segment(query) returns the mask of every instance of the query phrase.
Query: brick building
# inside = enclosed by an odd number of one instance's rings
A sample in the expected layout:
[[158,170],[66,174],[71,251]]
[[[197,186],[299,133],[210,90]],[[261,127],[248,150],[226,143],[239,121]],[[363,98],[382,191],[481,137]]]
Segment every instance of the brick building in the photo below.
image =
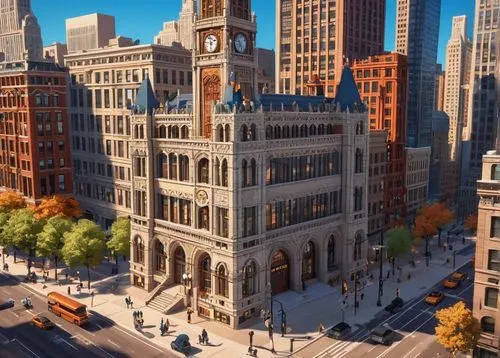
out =
[[23,194],[30,203],[37,203],[43,196],[55,194],[68,194],[72,192],[72,173],[67,118],[66,91],[67,71],[53,63],[33,61],[22,61],[0,64],[0,189],[13,189]]

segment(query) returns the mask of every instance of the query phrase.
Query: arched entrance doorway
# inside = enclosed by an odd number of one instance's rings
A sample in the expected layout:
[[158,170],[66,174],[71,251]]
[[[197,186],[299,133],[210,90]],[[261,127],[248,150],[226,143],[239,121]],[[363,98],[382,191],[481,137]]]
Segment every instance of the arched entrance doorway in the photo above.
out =
[[180,284],[184,283],[183,282],[183,278],[182,277],[185,272],[186,268],[186,260],[185,253],[182,247],[178,246],[175,250],[174,255],[174,282]]
[[279,250],[273,254],[271,261],[271,288],[273,295],[275,295],[287,291],[289,288],[289,260],[287,254],[281,250]]

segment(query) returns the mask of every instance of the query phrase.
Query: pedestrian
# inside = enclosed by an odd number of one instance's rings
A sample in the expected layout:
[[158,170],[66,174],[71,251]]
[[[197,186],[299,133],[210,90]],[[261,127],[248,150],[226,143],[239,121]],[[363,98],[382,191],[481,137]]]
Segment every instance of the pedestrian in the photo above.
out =
[[125,300],[127,307],[127,309],[129,309],[130,303],[128,298],[126,296]]
[[67,291],[68,295],[71,295],[71,290],[70,286],[68,286]]
[[160,324],[160,327],[161,329],[164,325],[164,321],[162,316]]
[[387,273],[387,279],[391,278],[390,277],[390,269]]
[[167,318],[165,325],[165,332],[167,332],[168,334],[170,324],[168,319]]
[[83,284],[81,281],[79,285],[80,287],[81,290],[83,288]]
[[250,347],[251,349],[253,346],[253,341],[254,331],[250,331],[249,333]]
[[364,298],[364,293],[363,291],[360,295],[362,301]]
[[130,298],[129,296],[129,300],[130,308],[133,309],[133,302]]
[[68,273],[66,273],[65,276],[66,282],[67,282],[69,277]]
[[187,317],[188,323],[191,323],[191,316],[192,312],[191,309],[188,308],[187,313]]
[[204,344],[208,344],[208,334],[206,330],[204,328],[202,331],[202,339],[204,343]]

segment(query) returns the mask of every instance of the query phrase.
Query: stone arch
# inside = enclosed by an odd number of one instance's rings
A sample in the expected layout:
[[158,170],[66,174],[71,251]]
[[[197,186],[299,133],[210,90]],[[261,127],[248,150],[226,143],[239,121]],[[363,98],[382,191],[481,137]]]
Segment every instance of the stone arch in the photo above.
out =
[[250,136],[252,141],[258,140],[257,139],[257,127],[255,123],[252,123],[250,126],[250,132],[251,132]]
[[291,133],[291,138],[295,138],[299,137],[299,129],[298,124],[297,126],[296,124],[292,126]]
[[317,273],[317,245],[311,240],[307,240],[303,246],[301,253],[302,269],[302,281],[315,278]]
[[166,254],[165,245],[160,239],[156,238],[153,241],[153,266],[154,272],[158,272],[162,274],[166,274]]
[[157,155],[157,159],[158,167],[157,174],[158,178],[163,178],[168,179],[169,177],[169,170],[168,155],[162,151]]
[[179,139],[180,137],[180,131],[178,126],[177,125],[173,125],[172,128],[171,134],[171,138],[175,139]]
[[232,127],[228,124],[227,123],[224,127],[224,142],[230,142],[231,128]]
[[215,294],[225,297],[229,297],[229,271],[227,266],[224,262],[220,262],[216,265],[215,270],[215,280],[216,278],[215,287]]
[[274,295],[289,290],[291,286],[291,281],[292,277],[291,270],[291,264],[293,258],[290,254],[290,251],[282,247],[280,247],[271,251],[268,260],[270,273],[270,277],[271,289]]
[[195,275],[197,275],[198,279],[198,286],[200,291],[200,295],[203,296],[204,294],[203,292],[207,293],[207,294],[212,292],[212,258],[208,252],[204,251],[198,255],[196,263],[196,271]]
[[266,140],[269,140],[274,139],[273,132],[273,127],[271,125],[267,125],[265,129],[265,134]]
[[280,139],[282,138],[282,134],[281,127],[279,125],[275,125],[274,128],[274,135],[273,133],[274,139]]
[[306,124],[304,124],[300,126],[300,137],[307,137],[308,135],[308,129]]
[[219,142],[223,142],[224,140],[224,129],[222,125],[223,124],[218,124],[216,128],[216,141]]
[[309,126],[309,136],[315,136],[317,134],[317,130],[316,125],[313,124]]
[[247,260],[243,266],[242,271],[242,293],[243,297],[248,297],[255,294],[259,292],[259,266],[256,260],[252,258],[252,259]]
[[220,185],[226,187],[228,186],[229,176],[228,162],[226,158],[222,159],[220,170],[220,176],[221,182],[220,180]]
[[286,139],[290,138],[290,127],[288,125],[284,125],[282,129],[282,138]]
[[240,129],[240,141],[245,142],[249,140],[249,132],[248,128],[246,124],[243,124]]
[[142,237],[138,234],[134,236],[133,243],[133,262],[141,264],[144,264],[144,260],[145,250],[144,239],[143,241]]
[[189,139],[189,129],[187,125],[183,125],[181,128],[181,139]]
[[157,132],[158,138],[167,138],[166,127],[165,125],[159,125],[158,128],[158,134]]
[[186,251],[182,244],[179,242],[175,241],[170,245],[169,256],[169,272],[172,278],[173,278],[173,282],[179,284],[183,284],[183,275],[187,270],[186,260],[187,256]]
[[205,183],[208,184],[209,182],[209,172],[210,164],[208,159],[209,158],[203,157],[198,160],[197,165],[197,182],[201,183]]

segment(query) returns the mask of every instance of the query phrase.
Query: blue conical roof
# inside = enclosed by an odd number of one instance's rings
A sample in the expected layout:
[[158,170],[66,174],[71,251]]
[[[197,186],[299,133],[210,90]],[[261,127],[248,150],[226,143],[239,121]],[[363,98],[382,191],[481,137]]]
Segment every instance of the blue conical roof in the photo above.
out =
[[159,105],[159,101],[156,98],[150,82],[147,75],[143,80],[139,88],[136,99],[136,104],[142,112],[144,109],[148,114],[152,114],[154,109]]
[[354,111],[355,103],[359,110],[362,105],[361,98],[358,91],[357,86],[355,81],[351,70],[349,66],[345,66],[342,73],[340,83],[338,87],[335,99],[336,103],[340,103],[341,111],[346,111],[348,106],[350,111]]

